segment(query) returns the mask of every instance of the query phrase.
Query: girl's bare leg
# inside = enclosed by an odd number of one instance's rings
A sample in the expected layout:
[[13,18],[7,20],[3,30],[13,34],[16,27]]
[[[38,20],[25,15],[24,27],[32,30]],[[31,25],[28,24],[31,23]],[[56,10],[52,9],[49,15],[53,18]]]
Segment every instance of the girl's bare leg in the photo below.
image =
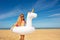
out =
[[21,36],[20,40],[24,40],[25,35],[19,35]]

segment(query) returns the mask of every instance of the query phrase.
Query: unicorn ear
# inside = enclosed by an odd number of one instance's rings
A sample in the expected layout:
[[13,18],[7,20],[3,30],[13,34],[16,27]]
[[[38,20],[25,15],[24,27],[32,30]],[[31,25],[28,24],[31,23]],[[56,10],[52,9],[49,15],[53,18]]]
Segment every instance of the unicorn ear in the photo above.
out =
[[32,10],[32,13],[34,13],[34,7]]

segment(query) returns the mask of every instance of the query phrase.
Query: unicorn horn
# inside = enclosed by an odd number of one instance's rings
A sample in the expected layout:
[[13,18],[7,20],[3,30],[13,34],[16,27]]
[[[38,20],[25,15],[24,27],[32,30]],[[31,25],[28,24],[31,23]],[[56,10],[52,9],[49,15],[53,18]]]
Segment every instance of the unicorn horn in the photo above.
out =
[[34,8],[33,7],[32,12],[34,12]]

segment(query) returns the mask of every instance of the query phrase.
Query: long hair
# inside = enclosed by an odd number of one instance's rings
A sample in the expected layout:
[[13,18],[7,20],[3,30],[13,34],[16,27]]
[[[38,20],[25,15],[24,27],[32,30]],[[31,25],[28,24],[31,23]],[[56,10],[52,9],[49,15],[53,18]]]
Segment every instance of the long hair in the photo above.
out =
[[[26,21],[25,20],[24,18],[24,14],[22,12],[19,17],[18,18],[17,22],[15,23],[18,25],[20,25],[22,21]],[[23,15],[23,16],[20,16],[22,15]],[[23,19],[20,18],[22,18],[23,17]]]

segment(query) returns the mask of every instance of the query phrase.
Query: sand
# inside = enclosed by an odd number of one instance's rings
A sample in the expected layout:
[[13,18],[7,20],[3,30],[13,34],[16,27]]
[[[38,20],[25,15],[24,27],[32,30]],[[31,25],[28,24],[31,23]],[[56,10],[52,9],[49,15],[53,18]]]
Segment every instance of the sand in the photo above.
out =
[[[36,29],[36,31],[30,34],[26,35],[25,36],[25,40],[60,40],[60,29]],[[0,30],[0,40],[19,40],[20,36],[21,35],[11,32],[11,30]]]

